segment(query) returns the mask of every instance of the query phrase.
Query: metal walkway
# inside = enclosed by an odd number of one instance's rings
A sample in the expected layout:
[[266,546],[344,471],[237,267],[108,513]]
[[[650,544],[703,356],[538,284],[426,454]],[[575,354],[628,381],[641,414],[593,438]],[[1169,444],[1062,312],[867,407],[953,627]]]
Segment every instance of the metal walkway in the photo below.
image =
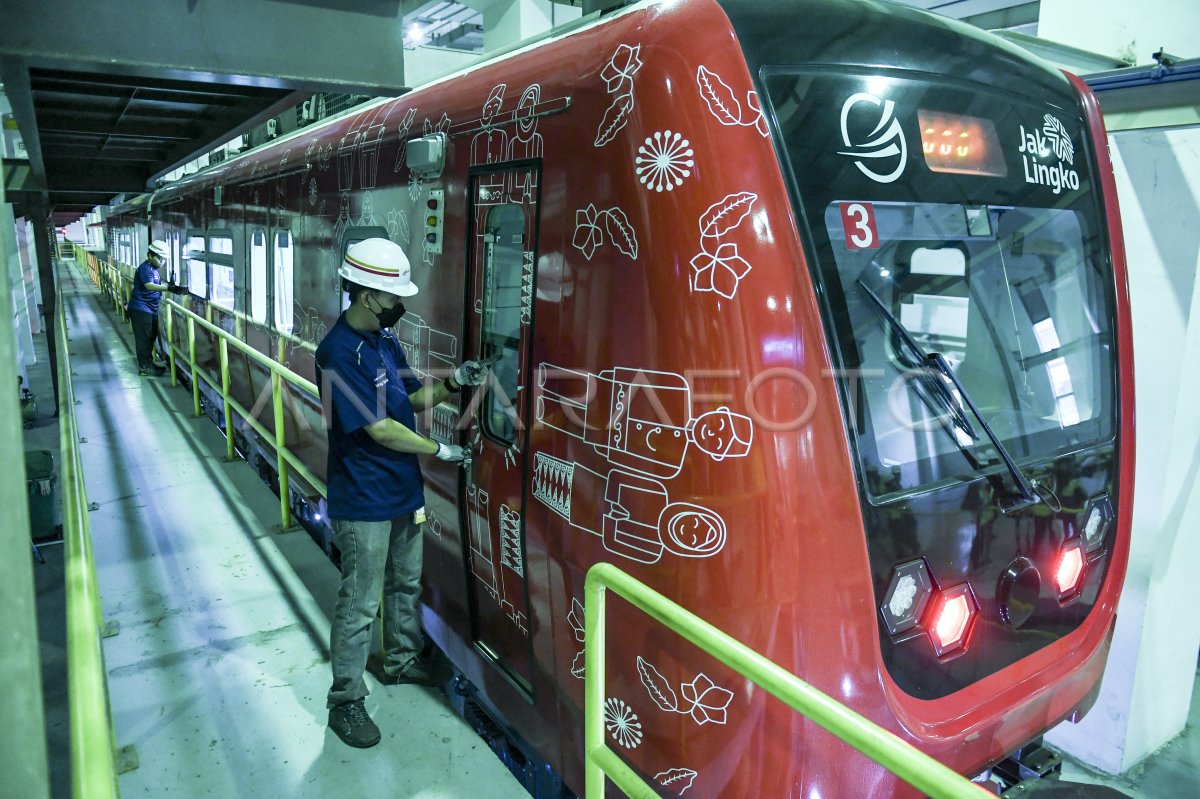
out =
[[90,518],[105,618],[120,624],[120,633],[103,641],[117,745],[135,745],[140,767],[119,777],[122,796],[315,797],[529,797],[500,762],[436,692],[414,686],[380,687],[371,677],[367,708],[384,733],[380,745],[368,750],[351,750],[326,729],[325,695],[330,681],[327,641],[338,572],[304,531],[278,533],[278,500],[244,461],[225,462],[223,434],[206,418],[192,418],[190,392],[171,388],[167,378],[138,377],[127,326],[103,306],[93,285],[68,261],[60,274],[68,324],[85,478],[90,499],[99,506]]

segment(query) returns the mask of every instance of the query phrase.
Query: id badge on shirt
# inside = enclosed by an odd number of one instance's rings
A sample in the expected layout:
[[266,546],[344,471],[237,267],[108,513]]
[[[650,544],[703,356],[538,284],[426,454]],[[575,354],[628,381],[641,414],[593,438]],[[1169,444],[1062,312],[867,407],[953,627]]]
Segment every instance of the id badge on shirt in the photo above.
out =
[[413,520],[415,524],[424,524],[426,521],[426,512],[424,507],[420,507],[413,513]]

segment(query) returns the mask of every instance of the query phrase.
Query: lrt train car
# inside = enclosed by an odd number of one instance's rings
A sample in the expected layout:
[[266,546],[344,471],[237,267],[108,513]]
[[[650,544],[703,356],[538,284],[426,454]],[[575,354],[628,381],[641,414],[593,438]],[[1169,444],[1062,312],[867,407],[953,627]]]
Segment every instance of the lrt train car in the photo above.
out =
[[[875,0],[646,0],[395,98],[369,104],[165,187],[152,197],[150,236],[169,240],[192,308],[311,379],[314,348],[344,306],[336,269],[351,242],[383,235],[406,247],[420,291],[395,329],[416,375],[432,381],[466,358],[499,358],[486,388],[428,411],[418,424],[429,437],[472,447],[470,468],[425,461],[427,507],[424,627],[496,720],[577,790],[582,790],[583,576],[597,561],[615,564],[869,719],[967,776],[978,776],[1058,722],[1087,713],[1098,691],[1127,560],[1133,473],[1133,391],[1129,307],[1114,184],[1097,102],[1083,83],[970,26]],[[606,724],[611,746],[667,796],[913,797],[915,790],[646,617],[618,601],[610,612]],[[317,474],[325,473],[325,433],[316,403],[289,401],[287,438]],[[233,355],[232,392],[272,429],[265,371]],[[197,357],[215,370],[216,344],[202,336]]]

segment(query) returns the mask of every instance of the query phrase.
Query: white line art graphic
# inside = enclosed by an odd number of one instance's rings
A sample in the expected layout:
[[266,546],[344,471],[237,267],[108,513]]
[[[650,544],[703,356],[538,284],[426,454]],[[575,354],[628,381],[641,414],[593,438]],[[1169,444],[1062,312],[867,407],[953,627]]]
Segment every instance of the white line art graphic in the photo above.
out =
[[417,112],[416,106],[407,110],[398,127],[398,136],[399,144],[398,151],[393,170],[394,173],[400,172],[402,168],[407,168],[406,159],[407,143],[410,136],[411,128]]
[[[543,136],[537,131],[538,119],[533,113],[541,98],[541,89],[539,84],[531,84],[522,94],[516,110],[516,129],[508,144],[508,160],[536,159],[543,157]],[[512,173],[510,191],[513,202],[529,203],[533,201],[537,191],[537,171],[533,169],[522,169]]]
[[643,738],[642,725],[636,714],[624,701],[616,698],[609,698],[605,704],[605,725],[613,739],[622,746],[628,749],[636,749],[641,743]]
[[454,443],[455,435],[458,419],[458,410],[447,403],[440,403],[432,409],[432,417],[430,433],[430,437],[441,443],[448,444]]
[[725,521],[713,510],[689,503],[670,501],[666,488],[660,481],[617,469],[604,476],[578,464],[536,452],[532,495],[574,527],[601,538],[604,548],[614,554],[644,564],[656,564],[666,550],[680,557],[701,558],[716,555],[725,545],[727,535]]
[[488,493],[469,482],[466,489],[467,497],[469,538],[472,553],[471,564],[473,573],[484,585],[490,595],[495,599],[499,599],[499,584],[495,570],[492,547],[492,538],[489,520],[489,510],[490,498]]
[[386,227],[392,240],[405,245],[409,244],[411,237],[410,227],[407,212],[401,209],[395,208],[389,210],[386,219]]
[[501,565],[506,567],[518,575],[524,577],[524,565],[520,539],[521,523],[520,514],[502,503],[499,514],[501,549]]
[[[575,640],[580,644],[585,644],[584,606],[573,596],[571,609],[567,617],[567,621],[573,632]],[[572,676],[578,679],[585,679],[585,646],[575,655],[570,669]]]
[[385,106],[379,106],[369,112],[365,112],[358,117],[340,140],[338,150],[338,167],[339,191],[347,191],[353,188],[354,162],[358,161],[359,186],[366,189],[375,188],[378,168],[378,157],[385,129],[378,117]]
[[427,510],[425,526],[429,533],[438,538],[442,538],[442,524],[440,519],[431,511]]
[[723,240],[749,216],[758,196],[750,192],[739,192],[730,194],[709,206],[699,220],[701,252],[691,259],[693,273],[688,281],[693,292],[713,292],[729,300],[734,297],[741,281],[753,267],[739,255],[737,243]]
[[626,126],[635,104],[633,90],[633,77],[643,64],[639,56],[641,44],[635,45],[620,44],[614,52],[609,62],[600,73],[606,84],[607,91],[613,98],[599,125],[594,143],[595,147],[601,147],[612,141],[618,132]]
[[364,192],[362,196],[361,212],[357,224],[360,226],[378,226],[378,223],[374,215],[372,195],[368,192]]
[[436,123],[432,122],[428,117],[424,118],[422,127],[424,135],[429,135],[435,132],[440,132],[448,135],[451,125],[451,121],[447,113],[444,112]]
[[576,226],[572,244],[580,250],[587,260],[591,260],[595,250],[604,244],[604,232],[608,232],[608,239],[618,251],[636,261],[638,253],[637,234],[624,211],[617,206],[603,211],[598,211],[593,203],[589,203],[588,207],[576,210]]
[[691,388],[685,377],[676,373],[618,367],[595,374],[543,362],[537,366],[536,420],[587,443],[614,466],[655,477],[670,479],[679,474],[690,447],[695,447],[715,461],[748,456],[752,445],[754,430],[753,420],[724,406],[696,415],[692,407]]
[[351,224],[350,205],[350,192],[342,192],[340,196],[338,216],[335,221],[333,232],[333,239],[335,246],[330,249],[331,269],[335,285],[340,294],[341,279],[337,275],[337,269],[340,265],[341,254],[338,249],[343,241],[343,234]]
[[673,768],[655,775],[654,779],[661,785],[671,790],[678,795],[683,795],[692,785],[697,775],[696,771],[686,768]]
[[531,321],[534,292],[534,251],[522,251],[522,273],[520,293],[521,298],[520,325],[528,325]]
[[508,133],[504,130],[492,126],[492,122],[503,106],[503,101],[506,84],[501,83],[494,87],[483,104],[481,118],[484,128],[472,137],[469,163],[473,166],[497,163],[506,159],[508,144]]
[[769,135],[767,124],[757,92],[753,90],[747,92],[746,97],[749,113],[744,110],[735,93],[718,74],[701,65],[697,70],[696,80],[701,94],[710,111],[723,125],[753,127],[765,138]]
[[433,378],[440,379],[448,375],[457,363],[458,355],[458,341],[455,335],[443,332],[430,327],[421,316],[408,312],[393,328],[397,339],[414,374],[420,379]]
[[694,153],[689,141],[679,133],[667,130],[657,131],[638,148],[638,155],[635,159],[635,171],[641,181],[648,189],[658,192],[671,191],[682,184],[685,178],[689,177],[694,166]]
[[733,692],[718,686],[703,671],[690,682],[680,684],[679,692],[685,701],[682,705],[671,683],[649,662],[638,655],[637,667],[641,681],[653,701],[664,711],[688,715],[700,726],[710,723],[723,725],[727,723],[727,709],[733,698]]

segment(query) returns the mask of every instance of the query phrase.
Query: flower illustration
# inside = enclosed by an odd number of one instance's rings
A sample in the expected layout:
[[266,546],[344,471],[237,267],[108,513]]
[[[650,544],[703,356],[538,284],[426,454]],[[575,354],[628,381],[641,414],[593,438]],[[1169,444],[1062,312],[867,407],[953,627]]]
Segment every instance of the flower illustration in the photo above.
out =
[[640,744],[643,737],[642,726],[637,716],[626,703],[619,699],[609,698],[605,705],[605,723],[609,732],[618,743],[629,749],[636,749]]
[[639,57],[640,45],[631,45],[621,44],[616,50],[608,63],[601,72],[601,77],[605,81],[608,93],[617,93],[626,81],[631,81],[634,75],[641,67],[643,63]]
[[584,608],[577,598],[572,598],[572,609],[568,615],[568,622],[572,629],[575,638],[577,642],[583,643],[585,639]]
[[701,673],[692,682],[681,684],[681,692],[686,700],[693,704],[689,712],[696,724],[703,725],[710,722],[720,724],[726,724],[726,709],[732,700],[733,692],[715,685],[707,675]]
[[308,193],[308,201],[310,205],[314,205],[318,197],[318,189],[316,180],[314,178],[309,180]]
[[689,176],[694,165],[693,151],[688,140],[678,133],[668,130],[655,132],[652,137],[647,137],[644,144],[638,150],[636,172],[641,182],[654,191],[672,190],[683,183],[683,179]]
[[410,176],[409,185],[409,194],[411,199],[415,202],[419,197],[421,193],[423,185],[423,179],[417,174],[413,172]]
[[702,251],[691,260],[691,265],[695,273],[692,277],[691,286],[693,291],[712,291],[728,299],[733,299],[740,281],[752,269],[751,265],[740,256],[735,243],[726,243],[718,246],[714,252]]
[[586,259],[591,260],[595,251],[603,242],[603,234],[598,222],[598,213],[593,203],[584,208],[576,211],[576,226],[573,243],[576,248],[580,249]]

